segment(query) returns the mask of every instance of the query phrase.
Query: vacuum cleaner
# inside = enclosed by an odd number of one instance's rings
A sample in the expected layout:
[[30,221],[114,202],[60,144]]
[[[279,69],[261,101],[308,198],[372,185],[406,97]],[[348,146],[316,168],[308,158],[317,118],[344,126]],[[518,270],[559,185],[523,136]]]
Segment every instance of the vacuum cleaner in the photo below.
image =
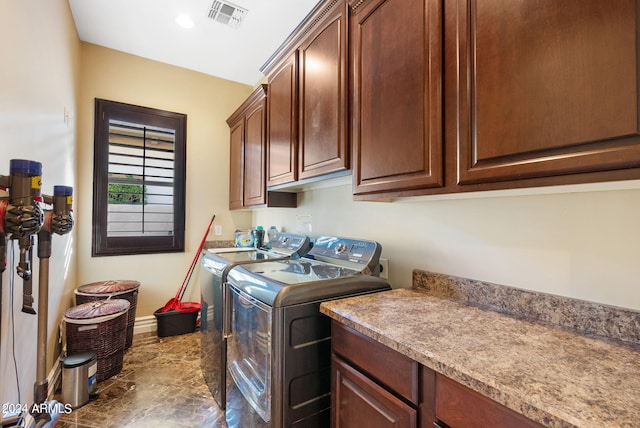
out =
[[[5,271],[6,261],[6,238],[18,240],[20,253],[17,273],[23,280],[23,302],[22,311],[28,314],[37,314],[33,307],[31,263],[33,259],[33,237],[37,234],[38,242],[39,274],[39,291],[37,335],[37,357],[36,380],[34,387],[34,403],[24,415],[14,416],[21,427],[52,427],[62,411],[67,411],[66,406],[55,401],[46,402],[48,390],[48,380],[46,375],[49,271],[49,259],[51,255],[51,234],[65,235],[73,229],[72,204],[72,188],[67,186],[54,186],[54,196],[41,195],[41,181],[42,165],[38,162],[13,158],[10,162],[10,176],[0,176],[0,186],[7,190],[9,197],[0,201],[0,246],[1,270]],[[53,206],[52,210],[43,211],[40,206],[41,202]],[[2,279],[0,276],[0,320],[1,316]],[[9,421],[2,419],[3,425]]]

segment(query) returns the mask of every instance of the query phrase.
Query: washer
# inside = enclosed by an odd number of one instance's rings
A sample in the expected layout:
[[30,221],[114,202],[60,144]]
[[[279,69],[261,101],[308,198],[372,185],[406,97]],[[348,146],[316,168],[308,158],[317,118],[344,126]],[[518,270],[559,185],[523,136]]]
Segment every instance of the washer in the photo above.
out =
[[225,335],[228,341],[228,370],[233,382],[228,385],[226,412],[227,426],[232,427],[328,427],[330,419],[330,386],[331,324],[329,318],[319,312],[320,303],[332,299],[389,290],[389,283],[378,277],[381,246],[373,241],[324,236],[316,239],[311,251],[301,258],[240,265],[230,270],[227,278],[228,300]]
[[255,263],[301,257],[309,251],[311,245],[309,237],[304,235],[287,233],[276,233],[270,243],[271,249],[237,248],[208,249],[203,253],[201,283],[201,368],[204,379],[218,405],[224,410],[226,403],[226,382],[227,342],[222,333],[224,328],[223,309],[226,300],[225,291],[223,285],[226,281],[227,273],[235,266],[248,263]]

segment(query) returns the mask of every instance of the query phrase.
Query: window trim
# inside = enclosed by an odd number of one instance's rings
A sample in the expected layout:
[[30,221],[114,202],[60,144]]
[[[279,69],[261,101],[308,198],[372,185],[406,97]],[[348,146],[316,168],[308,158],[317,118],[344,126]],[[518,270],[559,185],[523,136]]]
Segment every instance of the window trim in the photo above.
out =
[[[186,135],[187,115],[183,114],[96,98],[95,103],[94,138],[93,203],[92,232],[92,256],[130,255],[175,252],[184,252],[185,242],[186,172]],[[126,237],[107,237],[109,134],[109,119],[121,120],[175,129],[174,171],[175,175],[174,190],[174,223],[173,236]]]

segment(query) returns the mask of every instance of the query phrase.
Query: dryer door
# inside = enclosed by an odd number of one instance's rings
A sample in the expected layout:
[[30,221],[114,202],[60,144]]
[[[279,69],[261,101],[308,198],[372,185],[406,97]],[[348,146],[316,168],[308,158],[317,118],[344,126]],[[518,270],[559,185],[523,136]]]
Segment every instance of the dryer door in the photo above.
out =
[[272,308],[230,285],[231,306],[232,310],[231,319],[231,333],[228,339],[228,369],[237,387],[256,412],[266,422],[271,421],[271,357]]

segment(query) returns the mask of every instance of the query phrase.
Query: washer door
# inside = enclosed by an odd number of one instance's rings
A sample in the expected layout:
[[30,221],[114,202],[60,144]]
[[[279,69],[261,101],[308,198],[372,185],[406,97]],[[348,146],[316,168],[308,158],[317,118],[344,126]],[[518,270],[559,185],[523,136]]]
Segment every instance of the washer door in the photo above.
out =
[[266,422],[271,421],[271,344],[272,308],[234,287],[230,287],[231,304],[232,311],[231,318],[231,333],[228,339],[228,369],[237,387],[259,416]]

